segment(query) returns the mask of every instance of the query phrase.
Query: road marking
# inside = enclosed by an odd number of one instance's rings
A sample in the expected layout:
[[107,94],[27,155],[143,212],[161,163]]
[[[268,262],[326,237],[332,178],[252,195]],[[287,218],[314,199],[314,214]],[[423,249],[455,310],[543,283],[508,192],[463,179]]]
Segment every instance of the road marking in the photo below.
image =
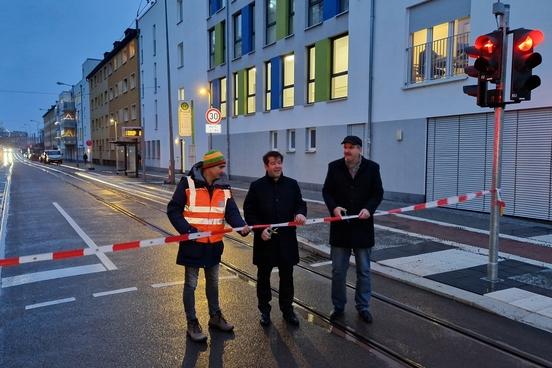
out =
[[225,276],[219,277],[219,280],[225,280],[238,279],[238,276],[236,275],[227,275],[229,276]]
[[169,282],[153,284],[152,283],[151,287],[156,288],[160,288],[173,286],[182,285],[184,284],[184,281],[175,281],[173,282]]
[[128,287],[130,288],[126,288],[113,290],[103,292],[93,293],[93,297],[99,297],[116,294],[124,293],[133,291],[137,291],[137,287]]
[[27,310],[48,306],[55,305],[63,303],[74,302],[76,299],[73,297],[69,297],[71,298],[67,298],[49,301],[30,305],[25,306],[25,310]]
[[[53,204],[56,208],[73,228],[77,233],[85,242],[89,247],[95,250],[98,250],[98,246],[94,242],[76,223],[61,207],[57,202],[53,202]],[[97,252],[96,254],[104,266],[109,270],[116,270],[117,268],[111,260],[107,256],[107,255],[101,252]]]
[[319,267],[331,264],[333,262],[330,260],[326,261],[324,261],[311,264],[309,265],[312,267]]
[[1,287],[4,288],[37,282],[61,278],[106,271],[106,268],[101,264],[92,264],[83,266],[71,267],[31,273],[14,276],[10,277],[2,278],[1,283]]

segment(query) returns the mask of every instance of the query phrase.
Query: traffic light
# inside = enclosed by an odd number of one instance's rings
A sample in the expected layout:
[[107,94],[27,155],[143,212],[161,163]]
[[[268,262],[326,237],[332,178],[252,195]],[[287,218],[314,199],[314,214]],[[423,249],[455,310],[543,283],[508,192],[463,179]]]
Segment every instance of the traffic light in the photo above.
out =
[[478,85],[463,86],[464,93],[477,98],[477,105],[484,107],[493,107],[498,105],[498,100],[496,90],[488,91],[488,82],[499,83],[501,79],[502,63],[502,31],[495,31],[488,34],[478,36],[475,42],[474,46],[466,47],[465,52],[471,57],[476,58],[473,66],[466,67],[465,71],[467,75],[478,79]]
[[521,29],[513,30],[513,44],[512,61],[511,84],[510,99],[519,102],[523,100],[527,101],[531,99],[531,91],[541,85],[541,79],[537,76],[532,74],[532,69],[542,63],[542,56],[532,50],[545,39],[542,32],[538,30]]

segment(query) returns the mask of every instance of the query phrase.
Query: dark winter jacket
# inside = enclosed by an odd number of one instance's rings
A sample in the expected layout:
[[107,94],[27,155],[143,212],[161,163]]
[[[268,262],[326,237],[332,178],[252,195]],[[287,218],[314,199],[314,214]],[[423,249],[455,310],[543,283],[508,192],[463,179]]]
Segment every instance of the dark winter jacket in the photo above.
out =
[[[192,240],[180,242],[177,257],[176,263],[184,266],[203,267],[208,268],[214,266],[220,262],[224,246],[222,241],[214,243],[200,243]],[[167,207],[167,214],[171,223],[180,234],[194,233],[198,230],[190,225],[183,216],[184,208],[186,204],[186,189],[188,189],[188,183],[186,177],[182,177]],[[226,203],[225,216],[225,221],[233,227],[240,227],[246,225],[233,198],[229,198]],[[208,185],[203,177],[201,170],[202,163],[200,162],[192,167],[190,176],[194,181],[196,188],[206,187],[212,195],[214,188],[226,189],[230,189],[229,185],[219,184]]]
[[354,248],[365,248],[374,246],[374,229],[373,216],[383,197],[383,189],[378,164],[363,157],[360,166],[353,180],[343,158],[332,162],[328,166],[328,170],[323,189],[323,197],[332,217],[335,207],[344,207],[347,211],[347,215],[357,215],[363,209],[367,209],[372,216],[366,220],[355,219],[330,223],[330,244],[337,247]]
[[[307,215],[306,204],[302,197],[297,181],[283,175],[276,181],[267,175],[251,183],[244,202],[244,214],[246,221],[249,225],[278,223],[293,221],[297,214]],[[278,229],[267,242],[261,238],[262,229],[254,230],[253,264],[258,265],[274,266],[283,265],[293,265],[299,262],[298,246],[295,227],[284,227]]]

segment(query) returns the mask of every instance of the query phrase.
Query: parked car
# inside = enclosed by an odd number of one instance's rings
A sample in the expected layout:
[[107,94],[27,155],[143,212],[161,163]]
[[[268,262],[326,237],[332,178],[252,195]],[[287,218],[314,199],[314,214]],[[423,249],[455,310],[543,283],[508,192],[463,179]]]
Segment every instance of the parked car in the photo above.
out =
[[41,162],[48,164],[53,163],[62,164],[63,160],[62,159],[62,155],[60,150],[45,150],[42,155],[41,158]]

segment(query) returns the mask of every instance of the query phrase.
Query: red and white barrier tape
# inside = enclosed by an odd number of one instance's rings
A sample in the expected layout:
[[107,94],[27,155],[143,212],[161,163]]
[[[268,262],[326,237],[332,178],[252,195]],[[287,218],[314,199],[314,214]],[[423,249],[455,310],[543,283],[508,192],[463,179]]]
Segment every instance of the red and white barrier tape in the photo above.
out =
[[[194,240],[211,236],[224,234],[236,231],[241,231],[243,227],[238,228],[227,228],[217,231],[200,232],[136,241],[106,245],[95,248],[83,248],[24,256],[0,259],[0,267],[13,266],[29,263],[51,260],[57,260],[80,257],[102,253],[108,253],[162,245],[189,240]],[[487,190],[440,199],[433,201],[405,207],[384,211],[377,212],[374,216],[380,216],[420,210],[442,206],[451,205],[464,202],[490,194],[491,190]],[[348,216],[315,218],[313,219],[307,219],[304,225],[308,225],[320,223],[327,223],[359,218],[357,214]],[[268,227],[273,228],[296,226],[301,226],[294,221],[288,222],[272,224],[266,224],[250,226],[251,229],[259,229]]]

